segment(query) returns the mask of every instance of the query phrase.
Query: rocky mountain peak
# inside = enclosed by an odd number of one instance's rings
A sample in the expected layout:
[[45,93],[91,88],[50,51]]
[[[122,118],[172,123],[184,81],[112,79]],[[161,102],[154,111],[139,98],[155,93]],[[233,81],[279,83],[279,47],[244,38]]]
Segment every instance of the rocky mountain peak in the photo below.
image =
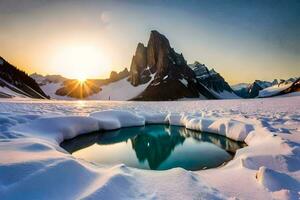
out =
[[[208,98],[214,98],[204,87],[197,82],[194,71],[189,67],[183,55],[175,52],[173,48],[171,48],[169,41],[164,35],[155,30],[151,32],[147,47],[146,47],[141,43],[138,44],[135,54],[132,59],[132,63],[131,63],[129,80],[133,86],[136,86],[147,83],[152,79],[153,79],[149,85],[142,94],[135,98],[137,100],[167,100],[188,97],[198,97],[201,92],[205,93],[204,95]],[[170,90],[171,87],[174,90]]]
[[138,43],[135,54],[132,59],[130,70],[130,81],[132,85],[136,86],[143,82],[144,82],[141,78],[142,74],[145,70],[147,66],[147,48],[142,43]]
[[164,64],[167,64],[168,56],[171,49],[168,39],[163,35],[156,31],[151,31],[150,38],[148,42],[147,49],[147,57],[148,65],[150,68],[152,73],[153,71],[159,70],[161,71],[164,66],[167,66]]
[[[179,66],[187,67],[186,62],[182,54],[176,53],[173,48],[171,48],[169,41],[165,36],[154,30],[155,31],[151,31],[151,32],[147,47],[146,47],[141,43],[138,44],[135,54],[132,59],[130,71],[130,81],[132,85],[136,86],[147,82],[151,79],[150,75],[156,72],[155,78],[157,79],[165,77],[166,75],[173,76],[177,74],[173,72],[179,69],[175,68]],[[189,68],[185,68],[185,73],[188,73],[189,70],[191,76],[192,72]]]
[[151,31],[151,32],[147,47],[145,47],[143,43],[138,43],[135,54],[132,59],[130,70],[130,80],[132,85],[136,86],[144,83],[150,81],[150,75],[157,72],[157,76],[164,74],[169,65],[169,54],[172,50],[169,43],[168,39],[157,31]]

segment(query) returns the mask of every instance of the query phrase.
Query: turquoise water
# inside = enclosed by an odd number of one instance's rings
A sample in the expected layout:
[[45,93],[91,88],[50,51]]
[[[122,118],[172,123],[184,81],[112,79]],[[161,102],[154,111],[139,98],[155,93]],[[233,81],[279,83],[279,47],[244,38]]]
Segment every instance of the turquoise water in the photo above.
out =
[[225,137],[212,134],[188,130],[182,127],[161,125],[147,125],[143,127],[124,128],[114,131],[100,132],[83,135],[70,140],[64,141],[61,146],[76,157],[95,163],[112,165],[124,163],[128,166],[142,169],[161,170],[170,169],[176,167],[181,167],[188,170],[197,170],[217,167],[230,160],[231,160],[236,150],[244,146],[244,144],[230,140]]

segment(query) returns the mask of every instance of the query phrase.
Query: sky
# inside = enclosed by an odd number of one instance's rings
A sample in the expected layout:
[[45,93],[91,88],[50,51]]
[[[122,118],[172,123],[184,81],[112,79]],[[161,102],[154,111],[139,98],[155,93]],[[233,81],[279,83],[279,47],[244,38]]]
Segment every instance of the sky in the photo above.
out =
[[188,63],[198,61],[217,71],[231,84],[243,82],[252,82],[257,79],[264,80],[272,80],[276,78],[287,78],[300,76],[300,0],[210,0],[196,1],[163,0],[159,1],[117,0],[106,1],[94,0],[64,0],[0,0],[0,55],[6,60],[29,73],[37,72],[44,75],[49,74],[60,74],[69,78],[104,78],[109,76],[111,70],[119,71],[129,66],[138,42],[147,43],[151,30],[157,30],[167,37],[175,51],[183,54]]

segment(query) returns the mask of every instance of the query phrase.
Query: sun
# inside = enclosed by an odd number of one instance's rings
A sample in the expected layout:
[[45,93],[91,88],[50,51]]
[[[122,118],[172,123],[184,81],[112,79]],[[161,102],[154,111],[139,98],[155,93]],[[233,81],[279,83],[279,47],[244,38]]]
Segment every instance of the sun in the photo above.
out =
[[77,79],[80,84],[84,84],[87,80],[87,77],[83,75],[82,75],[77,78]]
[[109,66],[111,65],[103,52],[102,52],[100,47],[86,44],[72,44],[66,45],[61,47],[55,54],[52,60],[52,66],[58,70],[60,74],[64,76],[72,79],[76,79],[82,83],[86,81],[86,79],[91,78],[105,77],[109,74],[111,70]]

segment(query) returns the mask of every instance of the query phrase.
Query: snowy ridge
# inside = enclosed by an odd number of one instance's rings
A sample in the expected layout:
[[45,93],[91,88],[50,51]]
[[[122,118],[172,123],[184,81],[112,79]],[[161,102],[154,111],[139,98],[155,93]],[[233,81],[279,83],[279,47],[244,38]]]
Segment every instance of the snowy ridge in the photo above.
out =
[[290,83],[289,83],[278,85],[274,85],[270,87],[268,87],[260,91],[259,92],[259,96],[257,97],[269,97],[277,94],[281,92],[282,91],[283,91],[291,86],[292,86],[293,82]]
[[[31,96],[13,85],[9,83],[1,78],[0,77],[0,82],[2,82],[6,85],[4,87],[0,86],[0,92],[11,97],[26,98],[30,98],[27,96]],[[36,93],[38,92],[33,91]],[[42,98],[44,98],[43,96]]]

